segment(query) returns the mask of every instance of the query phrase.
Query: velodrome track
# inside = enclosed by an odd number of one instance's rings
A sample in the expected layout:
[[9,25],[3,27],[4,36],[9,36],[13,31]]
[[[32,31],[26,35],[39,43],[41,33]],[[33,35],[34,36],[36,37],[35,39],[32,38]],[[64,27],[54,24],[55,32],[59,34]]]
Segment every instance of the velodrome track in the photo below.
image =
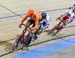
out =
[[[35,0],[37,1],[33,0],[15,0],[9,1],[11,0],[5,0],[7,1],[0,0],[0,9],[1,9],[0,13],[1,11],[0,16],[0,27],[1,25],[0,30],[0,55],[6,54],[6,53],[10,52],[11,46],[13,44],[14,40],[13,40],[16,36],[17,35],[21,33],[22,29],[19,29],[18,26],[19,23],[22,18],[26,12],[26,10],[30,8],[34,8],[36,10],[41,12],[42,11],[46,11],[51,17],[51,21],[50,28],[52,28],[56,23],[55,19],[62,13],[63,13],[64,10],[68,7],[74,4],[75,2],[74,0],[69,0],[71,1],[67,0],[64,0],[66,1],[62,0],[61,1],[59,0],[55,0],[57,1],[53,0],[49,1],[45,0]],[[59,41],[63,39],[69,43],[73,41],[72,40],[68,40],[68,38],[75,38],[75,26],[74,28],[75,24],[75,20],[74,22],[67,26],[68,28],[63,29],[59,34],[56,35],[58,36],[51,36],[44,33],[40,35],[39,39],[36,41],[31,43],[31,47],[29,47],[30,50],[35,49],[42,46],[50,44],[52,44]],[[52,54],[48,54],[48,57],[51,58],[62,58],[60,57],[65,58],[73,58],[75,57],[74,55],[75,53],[74,53],[75,44],[71,44],[74,45],[74,46],[72,46],[69,48],[64,49],[58,52]],[[16,57],[17,54],[21,54],[22,52],[26,52],[26,50],[22,51],[20,50],[14,53],[11,53],[1,57],[0,58],[9,58]],[[54,40],[54,38],[56,39],[60,39],[58,40]],[[42,44],[39,43],[41,42]],[[37,43],[38,45],[35,44]],[[28,58],[30,57],[25,57]],[[70,27],[68,27],[69,25]],[[56,46],[58,46],[57,44]],[[40,3],[37,3],[38,2]],[[6,42],[3,42],[4,41]]]

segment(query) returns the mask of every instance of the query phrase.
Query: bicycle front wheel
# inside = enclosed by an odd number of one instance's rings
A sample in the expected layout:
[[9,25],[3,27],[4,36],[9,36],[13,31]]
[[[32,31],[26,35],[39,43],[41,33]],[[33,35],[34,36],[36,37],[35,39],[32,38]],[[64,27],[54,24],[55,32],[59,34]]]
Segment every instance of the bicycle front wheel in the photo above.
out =
[[30,45],[32,37],[30,33],[26,36],[26,41],[25,46],[28,47]]
[[18,49],[18,45],[22,43],[21,42],[23,37],[21,34],[16,40],[14,43],[12,47],[12,51],[14,51]]

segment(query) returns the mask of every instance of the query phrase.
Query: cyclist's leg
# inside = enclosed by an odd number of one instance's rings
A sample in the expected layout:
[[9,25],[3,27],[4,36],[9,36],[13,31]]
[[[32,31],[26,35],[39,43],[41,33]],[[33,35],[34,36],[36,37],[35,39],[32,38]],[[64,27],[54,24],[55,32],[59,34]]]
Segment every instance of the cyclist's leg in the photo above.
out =
[[66,22],[65,20],[60,23],[62,24],[58,24],[58,26],[57,30],[54,35],[55,35],[63,29],[66,25],[67,21]]
[[[24,33],[26,34],[25,37],[26,37],[25,40],[25,45],[23,46],[29,46],[30,43],[33,36],[34,35],[30,34],[32,33],[27,30],[26,31],[28,33]],[[33,20],[27,20],[29,21],[25,24],[28,26],[32,25],[34,23]]]
[[39,29],[35,31],[34,34],[34,40],[36,40],[40,34],[39,31]]
[[53,33],[55,30],[58,30],[59,26],[61,23],[60,21],[58,24],[51,29],[48,33],[49,34]]
[[30,20],[28,20],[26,24],[26,26],[25,30],[23,30],[27,32],[25,32],[25,36],[28,35],[28,31],[26,29],[28,27],[32,24]]
[[52,32],[54,33],[51,35],[56,35],[62,28],[63,25],[61,24],[64,22],[61,21],[55,26],[56,27],[51,30],[56,32]]
[[[30,45],[31,41],[31,40],[33,36],[32,34],[28,33],[29,34],[25,37],[27,38],[26,41],[25,46],[28,47]],[[32,35],[32,36],[31,37],[31,35]]]
[[63,26],[59,26],[61,27],[55,32],[55,35],[63,29]]
[[63,23],[62,27],[63,25],[63,29],[68,23],[68,20],[65,20],[61,23]]
[[34,40],[38,39],[38,37],[42,31],[43,30],[42,23],[39,22],[39,25],[37,30],[35,30],[34,35]]
[[[35,40],[39,37],[37,36],[38,34],[38,29],[36,30],[34,30],[34,34],[33,39]],[[34,25],[33,26],[34,28]]]

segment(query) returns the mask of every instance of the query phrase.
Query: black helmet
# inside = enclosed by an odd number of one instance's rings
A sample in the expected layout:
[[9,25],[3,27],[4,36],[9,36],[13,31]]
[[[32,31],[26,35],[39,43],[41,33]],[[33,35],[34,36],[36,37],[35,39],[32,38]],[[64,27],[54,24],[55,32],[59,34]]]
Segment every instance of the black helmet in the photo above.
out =
[[42,13],[41,14],[43,19],[46,19],[47,14],[44,12]]
[[72,7],[67,8],[70,9],[72,9]]
[[72,5],[75,6],[75,4]]

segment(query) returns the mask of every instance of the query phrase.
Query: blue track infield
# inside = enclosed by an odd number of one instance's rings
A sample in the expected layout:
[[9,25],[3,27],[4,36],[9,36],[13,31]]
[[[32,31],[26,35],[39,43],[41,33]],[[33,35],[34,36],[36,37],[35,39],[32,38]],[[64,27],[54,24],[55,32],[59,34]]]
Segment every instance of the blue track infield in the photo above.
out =
[[[26,51],[11,58],[44,58],[48,55],[58,52],[66,48],[68,48],[72,46],[75,46],[75,38],[73,37],[71,38],[69,38],[65,40],[61,40],[54,43],[43,46],[39,47],[35,49],[30,50],[26,52]],[[49,56],[49,58],[50,58],[50,57]]]

